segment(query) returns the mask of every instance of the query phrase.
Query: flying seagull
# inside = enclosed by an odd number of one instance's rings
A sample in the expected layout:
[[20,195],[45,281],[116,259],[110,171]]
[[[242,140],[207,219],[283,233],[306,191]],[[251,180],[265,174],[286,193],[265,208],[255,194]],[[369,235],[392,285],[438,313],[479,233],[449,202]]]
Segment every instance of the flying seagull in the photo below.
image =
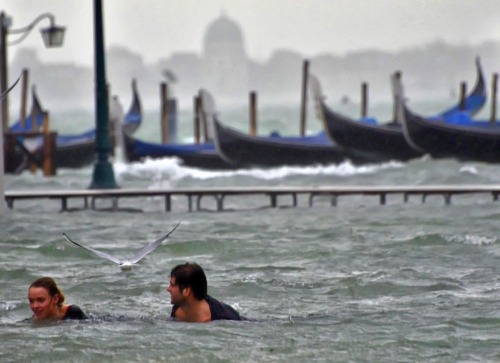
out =
[[180,222],[178,222],[176,226],[168,233],[155,241],[145,246],[136,253],[132,258],[128,260],[124,260],[106,253],[97,250],[89,247],[84,246],[72,240],[69,236],[64,233],[63,234],[66,240],[95,254],[100,257],[111,261],[119,265],[120,269],[123,271],[130,271],[134,265],[138,262],[144,257],[155,249],[165,240],[169,237],[172,232],[179,226]]

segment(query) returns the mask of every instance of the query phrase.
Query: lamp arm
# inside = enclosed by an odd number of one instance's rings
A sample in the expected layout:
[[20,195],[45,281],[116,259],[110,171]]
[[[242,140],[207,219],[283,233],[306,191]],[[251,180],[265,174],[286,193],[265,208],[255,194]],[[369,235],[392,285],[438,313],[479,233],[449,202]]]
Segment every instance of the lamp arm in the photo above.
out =
[[40,15],[31,22],[28,26],[21,28],[17,29],[9,30],[8,34],[22,34],[19,38],[13,41],[6,43],[9,45],[14,45],[18,44],[22,41],[29,35],[31,31],[35,26],[37,24],[42,20],[46,18],[50,19],[51,26],[54,26],[55,20],[54,15],[50,13],[45,13]]

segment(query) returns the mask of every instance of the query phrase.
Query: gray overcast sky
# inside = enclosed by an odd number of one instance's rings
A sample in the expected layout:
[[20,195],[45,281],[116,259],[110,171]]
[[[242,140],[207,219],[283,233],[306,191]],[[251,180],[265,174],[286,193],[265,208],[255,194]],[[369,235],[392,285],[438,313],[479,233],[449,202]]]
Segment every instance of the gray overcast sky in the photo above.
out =
[[[105,19],[105,45],[124,45],[143,56],[144,61],[150,63],[177,51],[201,51],[204,29],[223,12],[241,26],[244,34],[247,53],[252,59],[265,60],[276,48],[286,48],[298,51],[308,57],[323,53],[344,54],[350,51],[369,48],[392,51],[419,45],[440,39],[456,44],[463,43],[475,44],[487,40],[500,41],[500,0],[103,0]],[[62,49],[42,51],[43,47],[39,34],[31,34],[19,45],[9,47],[9,59],[14,55],[16,47],[34,46],[40,49],[39,56],[43,61],[69,61],[89,65],[93,63],[93,0],[1,0],[1,7],[13,20],[13,29],[26,26],[38,15],[46,11],[54,13],[57,24],[67,26],[65,44]],[[46,19],[40,26],[49,24]],[[16,39],[12,34],[10,40]]]

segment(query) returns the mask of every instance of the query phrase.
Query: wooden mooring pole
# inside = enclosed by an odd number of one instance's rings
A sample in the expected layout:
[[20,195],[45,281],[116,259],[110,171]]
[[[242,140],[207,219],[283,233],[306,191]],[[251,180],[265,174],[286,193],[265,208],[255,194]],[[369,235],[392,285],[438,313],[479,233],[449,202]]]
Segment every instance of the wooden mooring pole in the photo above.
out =
[[307,92],[308,88],[309,68],[309,61],[304,59],[303,66],[302,89],[301,109],[300,130],[300,136],[305,136],[306,130],[307,105]]
[[[34,85],[32,87],[33,100],[31,110],[31,132],[35,133],[39,132],[38,123],[38,118],[43,115],[39,115],[38,109],[39,108],[35,107],[35,102],[34,104],[36,89]],[[36,173],[37,169],[37,165],[34,161],[30,161],[29,165],[29,169],[32,174]]]
[[465,110],[465,102],[467,91],[467,86],[466,82],[461,82],[460,88],[460,92],[459,109],[461,110]]
[[39,131],[38,124],[38,117],[40,117],[39,111],[35,104],[36,87],[33,84],[32,89],[32,96],[31,115],[31,132],[35,132]]
[[20,118],[21,128],[23,129],[25,128],[26,116],[27,101],[28,87],[28,81],[29,73],[27,69],[23,69],[22,74],[22,80],[21,97],[20,114]]
[[367,117],[368,99],[368,83],[364,82],[363,82],[361,86],[361,117],[363,118]]
[[168,89],[168,85],[163,81],[160,86],[160,90],[161,112],[161,127],[162,143],[167,144],[170,140],[169,129],[170,131],[169,118],[169,105],[168,98],[169,100]]
[[194,140],[196,144],[200,144],[201,132],[201,122],[200,118],[201,106],[201,101],[200,97],[196,95],[193,99],[194,117]]
[[43,112],[42,134],[43,136],[43,176],[56,176],[56,148],[57,132],[49,132],[49,119],[48,112]]
[[496,113],[497,93],[498,77],[498,73],[494,73],[492,78],[491,99],[491,108],[490,123],[495,123],[496,121]]
[[[392,118],[393,122],[398,123],[402,122],[400,121],[398,117],[398,103],[396,102],[394,102],[393,109],[393,113]],[[400,71],[396,71],[394,74],[394,80],[398,82],[392,82],[393,88],[393,93],[395,93],[395,83],[397,84],[401,84],[401,80],[402,74]]]
[[3,134],[4,140],[5,162],[4,167],[5,171],[10,172],[14,172],[16,167],[15,162],[13,157],[15,152],[15,148],[16,140],[13,134],[9,132],[7,132]]
[[252,137],[257,135],[257,94],[255,91],[251,91],[249,96],[250,100],[250,124],[249,133]]

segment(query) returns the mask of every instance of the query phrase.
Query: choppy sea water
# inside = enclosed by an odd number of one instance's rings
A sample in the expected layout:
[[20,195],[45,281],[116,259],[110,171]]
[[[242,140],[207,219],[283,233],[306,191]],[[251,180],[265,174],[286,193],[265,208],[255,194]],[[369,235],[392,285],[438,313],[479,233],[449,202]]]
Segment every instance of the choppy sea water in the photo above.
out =
[[[292,200],[279,199],[280,208],[270,208],[268,199],[240,197],[228,198],[225,212],[214,212],[215,201],[204,200],[203,211],[189,214],[183,196],[173,201],[173,211],[166,214],[162,198],[145,198],[120,201],[121,212],[82,210],[60,213],[58,201],[17,202],[0,220],[0,362],[64,361],[227,362],[487,362],[499,361],[500,325],[500,242],[497,235],[500,204],[487,195],[455,196],[448,207],[442,197],[429,197],[424,205],[417,196],[404,203],[401,196],[391,196],[383,206],[374,195],[341,197],[333,208],[327,198],[318,198],[312,208],[300,197],[297,209],[290,206]],[[268,170],[257,169],[222,172],[211,172],[185,168],[169,158],[128,165],[118,161],[113,164],[118,183],[124,187],[182,187],[252,185],[290,185],[498,184],[500,172],[496,165],[424,158],[406,163],[390,163],[357,167],[350,164],[303,168],[284,167]],[[229,304],[254,321],[199,324],[177,323],[169,320],[170,306],[167,288],[170,268],[186,261],[197,261],[207,272],[210,294]],[[68,302],[79,305],[93,317],[91,321],[38,326],[21,321],[30,316],[26,290],[31,282],[42,275],[53,276],[66,294]],[[182,223],[169,239],[130,272],[121,272],[118,267],[70,244],[62,238],[63,231],[82,243],[124,257],[171,229],[180,219]],[[92,171],[91,167],[78,170],[59,170],[56,178],[44,178],[39,174],[6,177],[6,189],[76,189],[89,187]],[[70,207],[77,209],[83,205],[72,201]]]

